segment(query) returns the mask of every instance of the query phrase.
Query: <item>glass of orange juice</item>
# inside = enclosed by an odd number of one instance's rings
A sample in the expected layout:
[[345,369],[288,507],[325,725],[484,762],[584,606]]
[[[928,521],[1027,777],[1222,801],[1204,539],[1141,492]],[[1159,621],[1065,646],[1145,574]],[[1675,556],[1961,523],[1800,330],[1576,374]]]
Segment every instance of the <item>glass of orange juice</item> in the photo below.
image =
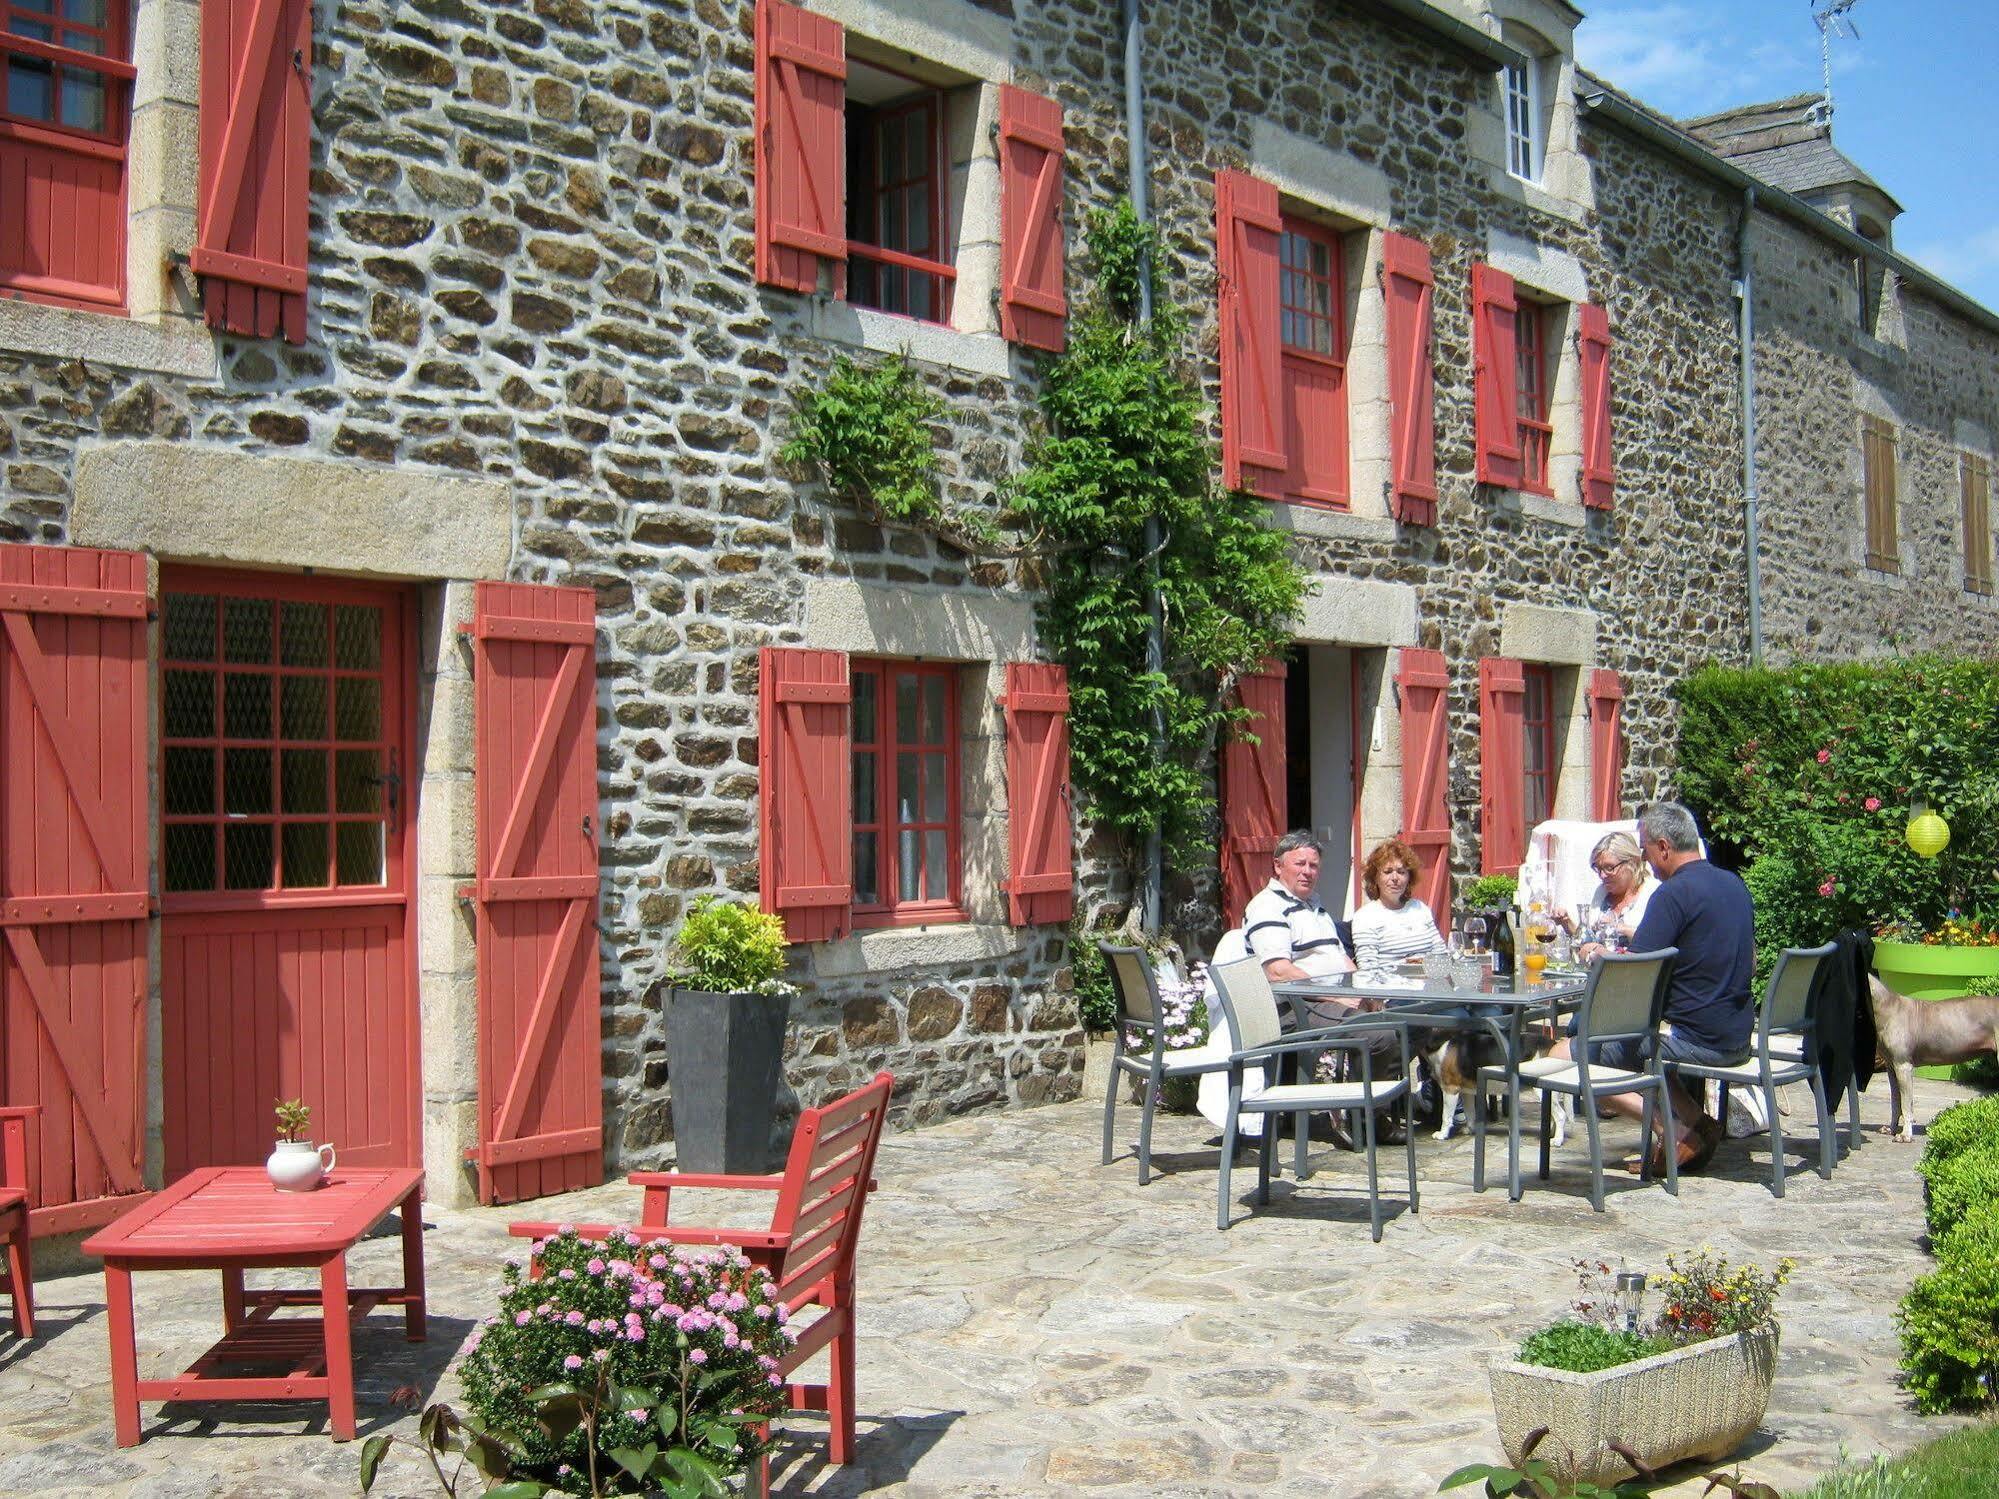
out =
[[1522,956],[1522,966],[1531,979],[1538,979],[1545,968],[1547,961],[1547,954],[1541,946],[1537,945],[1528,949]]

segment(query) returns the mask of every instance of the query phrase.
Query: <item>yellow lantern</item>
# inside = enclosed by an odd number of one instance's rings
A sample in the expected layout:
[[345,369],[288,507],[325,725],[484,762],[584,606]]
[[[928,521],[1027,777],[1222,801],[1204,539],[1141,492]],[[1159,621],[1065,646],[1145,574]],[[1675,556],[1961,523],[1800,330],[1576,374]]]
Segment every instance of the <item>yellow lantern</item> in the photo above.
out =
[[1944,818],[1919,803],[1913,810],[1905,832],[1906,840],[1910,848],[1920,856],[1931,859],[1937,856],[1949,845],[1950,827]]

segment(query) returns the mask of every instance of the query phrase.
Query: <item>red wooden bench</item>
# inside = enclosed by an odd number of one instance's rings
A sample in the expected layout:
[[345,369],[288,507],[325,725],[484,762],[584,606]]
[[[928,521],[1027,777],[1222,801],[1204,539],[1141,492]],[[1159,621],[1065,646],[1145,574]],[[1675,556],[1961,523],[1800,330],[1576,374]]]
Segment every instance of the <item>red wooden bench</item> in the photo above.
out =
[[39,1108],[33,1105],[0,1107],[0,1239],[6,1243],[6,1274],[0,1277],[0,1288],[9,1291],[16,1336],[24,1340],[34,1337],[33,1306],[28,1209],[28,1123]]
[[[637,1234],[678,1244],[739,1247],[774,1276],[777,1294],[791,1313],[816,1307],[821,1314],[809,1324],[792,1323],[799,1337],[779,1368],[787,1377],[822,1349],[830,1352],[831,1371],[828,1385],[787,1384],[790,1410],[824,1410],[829,1416],[829,1461],[838,1467],[852,1461],[855,1409],[855,1253],[876,1152],[887,1113],[893,1078],[883,1071],[865,1086],[825,1106],[801,1111],[783,1173],[749,1176],[664,1172],[634,1172],[628,1179],[645,1190]],[[777,1194],[768,1230],[741,1230],[670,1225],[670,1194],[677,1188],[753,1189]],[[514,1236],[543,1238],[558,1231],[552,1222],[511,1224]],[[601,1236],[612,1226],[578,1224],[578,1233]],[[759,1492],[768,1492],[767,1462],[759,1473]]]

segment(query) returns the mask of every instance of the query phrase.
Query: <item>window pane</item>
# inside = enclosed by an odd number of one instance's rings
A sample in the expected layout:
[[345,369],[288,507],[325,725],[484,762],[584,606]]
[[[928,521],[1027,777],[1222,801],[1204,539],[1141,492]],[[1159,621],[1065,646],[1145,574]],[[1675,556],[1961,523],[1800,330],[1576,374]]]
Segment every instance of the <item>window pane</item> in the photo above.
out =
[[[62,13],[67,20],[102,29],[106,24],[106,0],[63,0]],[[42,4],[30,3],[27,8],[34,10],[47,10],[52,7],[45,0]]]
[[229,748],[224,751],[223,779],[224,809],[226,813],[260,815],[272,812],[272,751],[266,748]]
[[872,744],[876,741],[878,712],[877,689],[879,678],[874,672],[854,673],[852,680],[851,720],[853,741],[857,744]]
[[335,685],[335,739],[343,741],[365,741],[381,738],[380,682],[373,678],[339,678]]
[[927,822],[943,822],[948,820],[948,759],[944,754],[924,755],[924,805],[923,820]]
[[[104,132],[106,121],[106,85],[101,75],[78,67],[67,67],[63,70],[61,88],[61,122],[74,128],[100,133]],[[94,46],[83,50],[96,51]]]
[[282,679],[281,698],[281,737],[288,739],[327,739],[328,681],[323,677],[288,676]]
[[385,828],[381,822],[341,823],[337,828],[337,882],[342,885],[378,885],[386,882],[385,863]]
[[340,605],[333,610],[333,633],[335,666],[345,669],[375,670],[381,662],[381,610],[372,607]]
[[947,860],[947,833],[943,830],[934,830],[926,833],[925,882],[925,898],[932,900],[948,900],[950,893],[949,870]]
[[229,673],[224,677],[224,735],[229,738],[264,739],[271,737],[273,679],[268,675]]
[[169,824],[163,831],[163,881],[166,891],[206,891],[215,888],[214,827],[207,823],[193,824]]
[[163,784],[162,791],[164,810],[168,815],[206,815],[215,812],[214,753],[213,749],[170,746],[164,750]]
[[900,136],[892,124],[886,128],[881,128],[878,133],[878,155],[880,180],[884,183],[897,182],[903,176],[902,165],[902,144]]
[[215,734],[214,703],[215,676],[210,672],[165,670],[163,674],[163,733],[166,738],[211,738]]
[[162,634],[164,655],[168,660],[211,661],[215,660],[215,637],[217,614],[217,601],[214,596],[168,593],[164,602]]
[[923,726],[923,742],[932,745],[941,745],[947,742],[947,721],[948,681],[942,676],[930,675],[922,678]]
[[284,665],[302,667],[324,667],[327,663],[328,639],[327,611],[324,605],[291,602],[282,605],[281,626],[281,658]]
[[328,752],[320,749],[284,751],[282,757],[282,810],[287,814],[324,814],[328,809]]
[[268,824],[231,824],[224,827],[225,888],[235,890],[269,888],[272,883],[274,843],[272,826]]
[[905,830],[899,835],[898,850],[898,901],[907,902],[919,899],[921,868],[920,832]]
[[874,832],[857,832],[853,838],[853,877],[856,903],[862,905],[880,905],[878,877],[878,860],[879,834]]
[[895,675],[896,727],[896,739],[903,743],[918,743],[918,678],[907,673]]
[[380,762],[380,750],[342,750],[337,752],[335,767],[335,808],[340,813],[375,813],[382,809]]
[[903,118],[906,135],[906,171],[910,177],[927,176],[930,170],[930,133],[931,117],[927,108],[910,112]]
[[223,637],[224,659],[231,662],[264,663],[272,660],[274,613],[273,602],[267,599],[230,597],[223,600]]
[[326,886],[329,879],[330,829],[324,822],[285,824],[282,834],[282,883],[287,888]]
[[898,821],[919,821],[919,761],[922,757],[913,753],[900,753],[897,757],[896,778],[896,803],[895,816]]
[[852,785],[853,819],[856,824],[873,824],[878,820],[877,795],[878,766],[876,753],[871,752],[855,754],[852,764]]

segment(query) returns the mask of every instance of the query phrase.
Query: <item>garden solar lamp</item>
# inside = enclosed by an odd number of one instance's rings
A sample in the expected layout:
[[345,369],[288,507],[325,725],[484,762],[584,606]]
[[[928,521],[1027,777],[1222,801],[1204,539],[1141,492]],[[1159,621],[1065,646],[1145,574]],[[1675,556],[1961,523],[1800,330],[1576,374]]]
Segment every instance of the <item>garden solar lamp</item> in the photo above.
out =
[[1912,799],[1910,818],[1905,831],[1905,838],[1910,848],[1924,858],[1935,858],[1949,845],[1950,827],[1944,818],[1930,810],[1924,797],[1918,796]]
[[1626,1332],[1635,1333],[1647,1280],[1646,1273],[1619,1269],[1615,1284],[1619,1303],[1623,1312]]

